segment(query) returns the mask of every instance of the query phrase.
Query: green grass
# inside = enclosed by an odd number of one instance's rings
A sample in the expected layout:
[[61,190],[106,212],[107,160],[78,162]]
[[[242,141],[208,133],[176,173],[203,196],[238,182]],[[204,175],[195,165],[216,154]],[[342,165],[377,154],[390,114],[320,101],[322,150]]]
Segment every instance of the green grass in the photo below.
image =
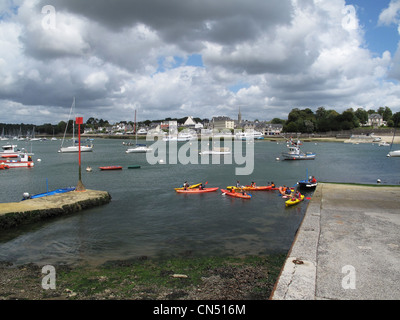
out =
[[[286,257],[283,253],[269,256],[229,257],[178,258],[163,260],[154,260],[148,259],[144,260],[114,261],[95,268],[89,266],[64,270],[57,274],[57,286],[75,292],[77,300],[83,297],[89,298],[105,292],[114,292],[119,299],[131,298],[134,293],[140,291],[144,298],[155,299],[160,289],[167,289],[179,296],[179,292],[200,285],[203,277],[210,276],[210,271],[227,267],[234,270],[249,266],[256,267],[260,266],[268,270],[265,277],[259,280],[263,284],[267,283],[271,289],[276,281]],[[188,278],[173,278],[172,274],[184,274]],[[265,285],[258,288],[254,288],[254,292],[265,291]],[[269,292],[263,292],[264,296],[268,297]]]

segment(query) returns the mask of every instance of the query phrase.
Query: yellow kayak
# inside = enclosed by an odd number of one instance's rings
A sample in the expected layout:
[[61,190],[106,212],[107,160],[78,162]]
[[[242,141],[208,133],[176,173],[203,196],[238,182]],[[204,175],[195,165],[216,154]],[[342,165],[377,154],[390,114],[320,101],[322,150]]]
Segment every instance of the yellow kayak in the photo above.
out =
[[[197,188],[202,184],[200,183],[196,184],[195,184],[188,187],[188,189],[192,189]],[[175,190],[181,190],[185,189],[182,187],[178,187],[180,188],[175,188]]]
[[286,201],[285,204],[287,206],[291,206],[296,204],[300,202],[304,199],[304,195],[301,195],[301,199],[296,198],[292,198]]

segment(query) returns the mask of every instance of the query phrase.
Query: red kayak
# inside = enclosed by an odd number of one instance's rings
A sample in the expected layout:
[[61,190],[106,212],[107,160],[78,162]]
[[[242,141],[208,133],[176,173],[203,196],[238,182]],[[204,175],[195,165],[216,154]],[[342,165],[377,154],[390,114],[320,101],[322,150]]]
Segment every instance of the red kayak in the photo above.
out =
[[184,190],[185,189],[176,190],[176,192],[181,193],[204,193],[217,191],[220,188],[216,187],[214,188],[209,188],[197,189],[199,188],[194,189],[190,189]]
[[251,195],[245,193],[245,194],[240,193],[242,192],[230,192],[229,190],[221,189],[221,191],[225,194],[230,196],[235,197],[246,199],[251,199]]
[[102,170],[122,170],[122,166],[102,166],[104,167],[98,167]]

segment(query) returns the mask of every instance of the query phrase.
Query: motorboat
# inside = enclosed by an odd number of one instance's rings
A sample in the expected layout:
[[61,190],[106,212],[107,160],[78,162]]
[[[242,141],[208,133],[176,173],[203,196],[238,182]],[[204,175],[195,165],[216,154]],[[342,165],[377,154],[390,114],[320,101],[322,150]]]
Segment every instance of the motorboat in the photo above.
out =
[[315,159],[316,155],[317,154],[309,152],[305,153],[299,149],[301,148],[300,147],[296,145],[292,145],[294,146],[288,146],[288,151],[284,152],[282,152],[282,156],[284,159],[285,160],[311,160]]
[[198,139],[196,134],[186,133],[180,133],[177,135],[169,135],[163,138],[163,141],[173,141],[182,142],[196,140]]
[[231,154],[230,148],[226,147],[221,147],[223,148],[214,148],[211,150],[204,150],[199,153],[201,155],[222,155]]
[[299,186],[300,187],[311,189],[316,187],[318,184],[319,183],[315,180],[316,181],[312,181],[312,177],[309,178],[311,179],[306,179],[298,181],[297,183]]
[[238,140],[252,140],[250,139],[256,140],[260,140],[264,139],[264,137],[262,133],[257,131],[253,131],[253,130],[251,131],[239,132],[235,134],[235,138]]
[[15,158],[15,155],[11,154],[7,156],[2,155],[2,159],[0,163],[0,164],[8,167],[9,168],[21,168],[23,167],[30,168],[34,166],[34,163],[32,159],[32,154],[26,153],[20,153]]
[[7,144],[9,145],[6,145],[2,146],[2,150],[0,153],[0,157],[4,158],[5,157],[17,157],[21,152],[18,148],[17,150],[17,145]]

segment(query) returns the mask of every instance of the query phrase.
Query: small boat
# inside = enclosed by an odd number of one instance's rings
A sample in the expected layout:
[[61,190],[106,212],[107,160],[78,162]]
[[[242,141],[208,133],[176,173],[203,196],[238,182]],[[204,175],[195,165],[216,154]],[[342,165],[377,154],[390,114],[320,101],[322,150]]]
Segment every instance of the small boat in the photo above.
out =
[[101,170],[122,170],[122,166],[103,166],[98,168]]
[[315,159],[316,155],[317,154],[309,152],[305,153],[301,150],[299,146],[302,145],[301,141],[299,141],[299,140],[295,142],[291,139],[287,141],[287,145],[288,151],[284,152],[282,152],[282,157],[286,160],[311,160]]
[[87,172],[92,172],[92,169],[89,165],[86,169]]
[[[203,183],[197,183],[199,184],[194,184],[189,186],[187,189],[192,189],[197,188]],[[179,188],[175,188],[175,190],[184,190],[184,187],[177,187]]]
[[217,191],[220,188],[216,187],[212,187],[214,188],[205,188],[201,189],[197,188],[182,190],[184,189],[179,189],[175,191],[178,193],[204,193]]
[[131,169],[137,169],[142,167],[139,165],[130,165],[126,168]]
[[2,170],[9,169],[8,165],[2,163],[1,165],[0,163],[0,170]]
[[286,201],[285,204],[287,206],[291,206],[296,204],[304,200],[304,195],[301,195],[300,199],[298,198],[292,198]]
[[[286,189],[283,187],[279,187],[278,189],[282,197],[282,198],[286,198],[290,197],[293,192],[294,192],[294,188],[290,187],[291,188],[287,187],[286,188]],[[291,192],[289,193],[285,193],[287,192],[285,191],[289,189]]]
[[306,153],[302,152],[298,146],[289,146],[288,149],[290,149],[286,152],[284,152],[283,151],[282,156],[284,159],[285,160],[314,160],[317,154],[309,152]]
[[[82,144],[80,147],[74,143],[76,143],[75,138],[75,121],[72,121],[73,127],[72,133],[73,133],[72,141],[72,145],[67,147],[63,147],[64,142],[66,135],[68,127],[68,123],[69,121],[68,119],[61,145],[60,149],[57,151],[60,153],[72,153],[85,152],[89,152],[93,151],[93,144],[84,146]],[[70,118],[71,116],[72,110],[74,110],[75,106],[75,98],[74,96],[70,111]]]
[[390,151],[387,155],[387,157],[400,157],[400,150],[393,150],[395,151]]
[[395,128],[393,135],[392,141],[390,145],[389,154],[388,152],[387,157],[400,157],[400,150],[393,150],[392,152],[392,149],[394,142],[396,130]]
[[146,144],[135,144],[137,145],[133,148],[128,148],[126,151],[126,153],[142,153],[151,152],[152,150],[153,149],[149,147],[148,148]]
[[68,187],[66,188],[62,188],[47,192],[34,195],[29,195],[29,193],[24,193],[22,201],[25,200],[29,199],[33,199],[47,196],[64,193],[72,191],[76,190],[75,189],[75,187]]
[[19,168],[23,167],[30,168],[34,166],[34,163],[31,156],[33,154],[23,153],[22,153],[17,155],[17,157],[16,158],[13,154],[8,156],[2,155],[2,157],[6,159],[2,160],[1,160],[0,164],[7,166],[9,168]]
[[244,199],[251,199],[251,195],[244,193],[244,194],[240,192],[232,192],[228,190],[222,189],[221,188],[222,193],[232,197],[236,197]]
[[230,148],[226,147],[222,147],[224,148],[214,148],[211,150],[204,150],[199,153],[201,155],[220,155],[231,154]]
[[381,142],[377,145],[380,146],[390,146],[390,144],[384,141],[385,142]]
[[272,186],[247,186],[247,185],[240,188],[235,186],[227,186],[227,189],[230,190],[234,189],[236,191],[244,190],[253,191],[262,191],[271,190],[273,189]]
[[10,145],[6,145],[2,146],[2,152],[1,150],[0,155],[3,159],[4,158],[19,157],[17,156],[21,153],[24,153],[24,150],[19,150],[16,145],[8,144]]
[[310,179],[306,179],[298,181],[297,184],[300,186],[298,187],[308,188],[311,189],[309,188],[314,188],[318,185],[318,181],[317,183],[316,179],[314,183],[311,178],[313,177],[310,177]]

